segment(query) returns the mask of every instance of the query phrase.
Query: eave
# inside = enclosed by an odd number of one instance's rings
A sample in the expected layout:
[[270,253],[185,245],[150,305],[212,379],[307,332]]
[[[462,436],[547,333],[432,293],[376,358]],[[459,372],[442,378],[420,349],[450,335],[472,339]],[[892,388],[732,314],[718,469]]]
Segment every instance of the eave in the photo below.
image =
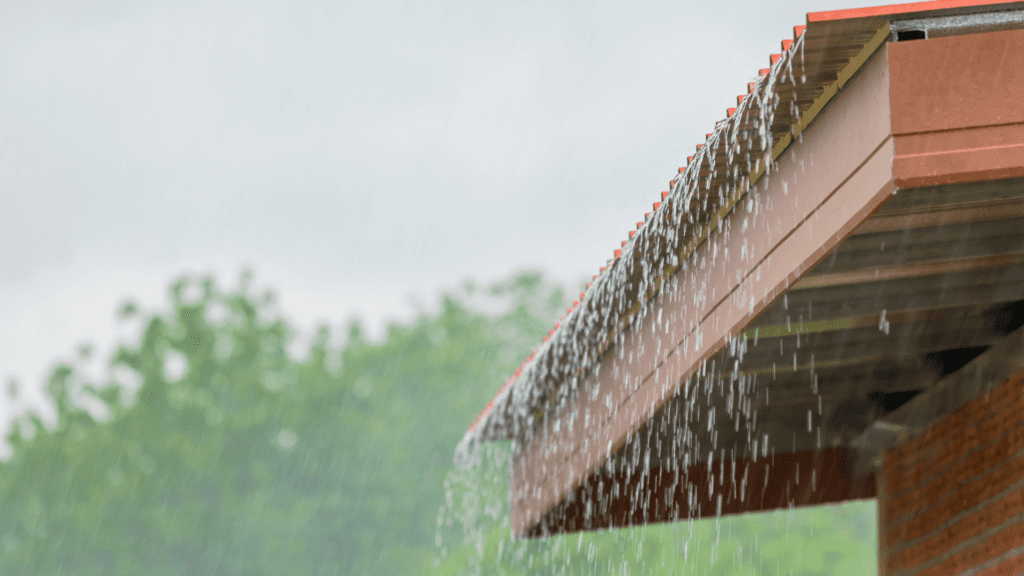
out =
[[[935,258],[953,233],[983,221],[1002,246],[1013,246],[1012,235],[1024,226],[1024,198],[1010,178],[1024,176],[1024,117],[993,121],[991,113],[1007,110],[1005,101],[976,105],[974,122],[922,129],[930,120],[913,117],[912,86],[928,86],[935,92],[962,98],[970,83],[947,90],[899,63],[913,60],[912,43],[896,61],[889,58],[890,27],[902,19],[971,14],[1020,7],[1021,3],[930,2],[896,6],[887,14],[875,9],[809,14],[807,26],[777,59],[674,179],[661,204],[516,378],[511,380],[462,441],[461,450],[481,440],[516,438],[512,475],[513,530],[519,536],[694,517],[708,513],[712,494],[690,494],[704,504],[681,510],[678,501],[660,504],[659,513],[619,512],[587,516],[579,506],[588,501],[611,505],[611,494],[594,493],[595,485],[626,485],[637,473],[633,455],[645,453],[666,476],[644,464],[647,491],[705,468],[757,462],[751,435],[778,426],[788,433],[794,421],[818,421],[818,436],[796,437],[782,458],[794,466],[783,490],[717,504],[721,514],[873,496],[870,478],[853,478],[852,438],[863,428],[828,426],[827,420],[867,394],[920,393],[942,376],[922,363],[921,353],[991,345],[1000,336],[985,327],[986,307],[1013,300],[1024,260],[1014,249],[984,251],[987,236],[960,236],[971,253]],[[648,450],[651,442],[707,382],[745,383],[770,369],[778,393],[747,390],[742,414],[748,429],[718,426],[700,440],[723,453],[683,461],[670,451]],[[810,363],[793,356],[792,371],[764,356],[770,347],[747,345],[761,334],[784,347],[804,340]],[[952,290],[952,304],[927,286],[938,281]],[[814,317],[797,323],[791,313],[814,305]],[[873,247],[889,238],[899,261]],[[938,68],[943,61],[924,49],[919,56]],[[759,219],[779,229],[760,230],[746,223]],[[879,369],[903,376],[877,379]],[[761,415],[760,427],[749,422],[752,411]],[[906,349],[894,354],[892,342],[904,342]],[[772,460],[778,474],[789,465]],[[763,126],[766,138],[750,138]]]

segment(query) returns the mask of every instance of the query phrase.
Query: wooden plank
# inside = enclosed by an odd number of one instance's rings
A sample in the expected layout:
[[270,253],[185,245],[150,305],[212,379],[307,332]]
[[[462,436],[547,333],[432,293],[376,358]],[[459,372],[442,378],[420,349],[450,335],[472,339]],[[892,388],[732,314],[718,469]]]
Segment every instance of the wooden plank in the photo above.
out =
[[906,265],[946,260],[1019,253],[1024,253],[1024,220],[1015,218],[997,220],[981,224],[973,222],[948,224],[934,227],[881,232],[853,237],[808,275],[813,276],[822,273],[834,273],[853,270],[863,270],[883,266],[890,266],[895,262]]
[[[792,454],[778,454],[759,459],[749,458],[700,464],[682,468],[653,467],[640,473],[630,469],[600,473],[589,479],[521,536],[534,538],[563,533],[728,515],[761,510],[837,502],[854,498],[874,497],[874,477],[855,483],[844,472],[851,464],[852,453],[844,449],[829,449],[820,451],[804,451]],[[638,500],[632,497],[633,486],[639,486],[647,497]]]
[[903,279],[942,275],[960,272],[981,270],[1020,264],[1024,263],[1024,253],[1020,254],[1002,254],[972,258],[951,259],[917,263],[905,266],[891,266],[865,270],[856,270],[811,276],[805,277],[793,285],[792,290],[802,290],[870,282],[882,282]]
[[855,234],[870,234],[879,232],[902,231],[916,228],[944,226],[954,224],[982,222],[986,221],[1024,218],[1024,200],[1002,200],[1000,201],[985,201],[946,205],[929,209],[912,209],[903,211],[881,213],[870,219],[859,227]]
[[[829,398],[863,396],[874,391],[892,392],[919,389],[932,383],[939,377],[936,369],[926,364],[921,356],[874,353],[870,355],[856,355],[815,363],[813,367],[808,363],[799,364],[795,373],[791,364],[781,363],[776,371],[771,368],[760,370],[741,370],[740,376],[746,380],[751,388],[748,396],[756,409],[784,404],[803,404],[816,403],[818,396]],[[691,384],[696,389],[713,384],[717,386],[719,381],[731,382],[737,374],[731,371],[725,371],[708,380],[697,380]],[[723,399],[708,401],[724,403]]]
[[[880,331],[880,316],[878,312],[854,316],[834,318],[820,318],[816,320],[805,320],[789,321],[783,324],[753,326],[744,331],[741,336],[749,340],[766,340],[766,345],[774,346],[774,339],[804,335],[819,334],[825,332],[844,332],[857,329],[870,328]],[[973,307],[966,307],[957,305],[887,311],[885,321],[892,325],[911,323],[928,324],[934,322],[941,322],[951,317],[967,316],[973,311]]]
[[[799,348],[795,345],[796,337],[768,339],[747,350],[740,362],[740,370],[744,373],[791,372],[795,363],[799,372],[863,356],[869,357],[881,354],[923,356],[927,354],[953,349],[986,346],[997,340],[1001,336],[992,332],[988,319],[974,317],[962,318],[952,317],[930,323],[914,323],[892,326],[888,335],[879,330],[878,326],[827,333],[820,333],[803,336]],[[780,339],[785,346],[780,347]]]
[[795,321],[852,316],[863,314],[880,314],[880,310],[913,309],[952,305],[969,306],[981,309],[994,304],[1018,300],[1023,296],[1019,285],[1024,284],[1024,266],[1009,266],[976,271],[969,271],[946,275],[940,278],[926,277],[865,284],[839,285],[814,290],[792,291],[786,294],[785,302],[779,302],[760,316],[751,326],[778,324]]
[[[865,394],[855,394],[838,381],[822,380],[817,393],[812,393],[806,380],[790,382],[784,379],[749,378],[743,386],[723,375],[710,381],[693,382],[689,395],[674,397],[631,438],[623,449],[613,457],[612,468],[624,466],[628,456],[622,453],[637,449],[652,466],[675,466],[684,454],[692,464],[707,461],[709,451],[717,453],[722,448],[735,449],[738,456],[749,455],[756,439],[761,450],[767,437],[767,447],[779,452],[817,449],[844,445],[862,431],[880,410]],[[894,392],[929,388],[938,377],[934,372],[922,371],[920,358],[902,358],[897,365],[914,380],[901,386],[892,381],[875,381],[866,388],[867,392]],[[847,365],[847,378],[868,377],[876,362],[892,360],[878,357],[873,359],[861,358],[860,365]],[[707,427],[711,411],[716,414],[714,428]]]
[[958,204],[976,201],[994,201],[1024,198],[1024,179],[1013,178],[986,181],[961,183],[954,185],[937,185],[907,189],[902,189],[881,208],[875,216],[881,216],[889,212],[896,212],[909,209]]

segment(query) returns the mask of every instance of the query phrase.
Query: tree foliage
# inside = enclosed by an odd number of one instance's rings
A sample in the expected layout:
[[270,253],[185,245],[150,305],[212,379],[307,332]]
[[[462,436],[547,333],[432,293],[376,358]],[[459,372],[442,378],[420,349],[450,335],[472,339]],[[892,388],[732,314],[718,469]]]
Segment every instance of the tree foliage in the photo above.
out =
[[522,542],[508,536],[506,444],[492,445],[481,466],[466,471],[452,467],[452,451],[468,424],[572,298],[537,274],[523,274],[484,288],[469,284],[440,298],[439,309],[387,327],[381,341],[369,341],[357,320],[338,330],[321,324],[307,346],[296,346],[300,334],[282,318],[272,291],[256,291],[247,273],[236,290],[222,290],[212,278],[181,277],[170,286],[168,312],[147,312],[128,302],[118,313],[123,321],[139,323],[142,338],[117,349],[108,381],[91,382],[81,364],[90,351],[53,369],[45,387],[57,411],[57,425],[48,428],[36,413],[23,415],[8,437],[14,456],[0,464],[0,575],[65,574],[87,575],[188,574],[217,575],[487,573],[716,573],[848,573],[866,557],[875,562],[868,508],[791,512]]

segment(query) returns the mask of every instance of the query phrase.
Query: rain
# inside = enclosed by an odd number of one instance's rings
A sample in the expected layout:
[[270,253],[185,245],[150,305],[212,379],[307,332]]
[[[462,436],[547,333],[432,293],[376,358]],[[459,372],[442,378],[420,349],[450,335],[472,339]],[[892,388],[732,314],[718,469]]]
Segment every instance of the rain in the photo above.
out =
[[[891,569],[935,535],[911,523],[915,461],[952,414],[984,413],[1003,400],[1024,314],[1019,294],[1019,180],[900,181],[896,98],[888,91],[905,73],[885,58],[917,41],[1024,27],[1020,11],[809,22],[806,13],[869,6],[871,2],[568,4],[213,2],[80,5],[50,1],[0,8],[0,92],[5,94],[0,170],[0,408],[0,574],[875,574]],[[960,561],[949,545],[926,566]],[[974,446],[948,466],[971,471]]]

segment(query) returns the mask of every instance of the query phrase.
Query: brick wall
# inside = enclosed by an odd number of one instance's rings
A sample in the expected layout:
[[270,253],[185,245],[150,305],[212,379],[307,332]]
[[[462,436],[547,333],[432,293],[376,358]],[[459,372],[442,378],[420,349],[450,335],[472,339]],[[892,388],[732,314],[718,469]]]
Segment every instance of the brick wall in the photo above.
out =
[[973,400],[937,423],[921,436],[887,452],[878,479],[880,562],[881,573],[887,576],[928,576],[947,575],[984,576],[1024,574],[1024,372],[1020,372],[988,393]]

